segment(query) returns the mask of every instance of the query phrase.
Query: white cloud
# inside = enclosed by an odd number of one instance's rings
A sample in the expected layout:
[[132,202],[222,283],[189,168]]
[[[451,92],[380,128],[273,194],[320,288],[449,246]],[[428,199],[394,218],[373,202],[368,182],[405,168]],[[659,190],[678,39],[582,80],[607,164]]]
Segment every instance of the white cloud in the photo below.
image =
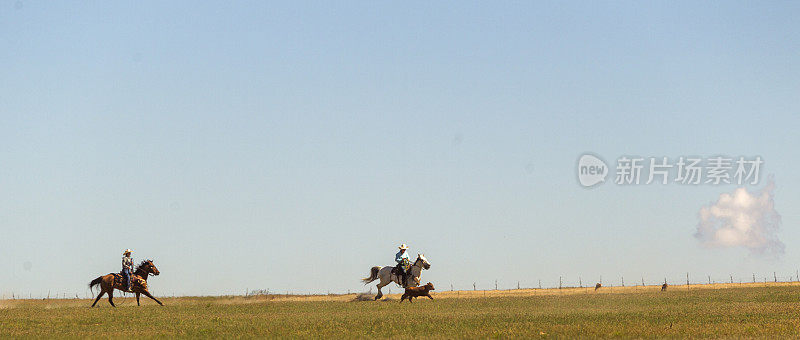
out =
[[702,207],[698,214],[700,219],[695,236],[705,247],[745,247],[753,254],[779,256],[783,254],[785,246],[778,238],[777,234],[780,228],[781,218],[775,209],[773,197],[775,186],[771,178],[767,185],[760,191],[750,192],[744,188],[738,188],[732,193],[721,194],[717,202]]

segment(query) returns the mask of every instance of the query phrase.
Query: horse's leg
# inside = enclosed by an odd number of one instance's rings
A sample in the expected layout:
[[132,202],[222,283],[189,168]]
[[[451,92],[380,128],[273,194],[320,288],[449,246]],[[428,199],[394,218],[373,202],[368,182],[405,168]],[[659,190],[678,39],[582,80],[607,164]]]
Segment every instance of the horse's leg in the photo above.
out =
[[433,297],[430,295],[426,295],[429,299],[433,300]]
[[159,305],[163,306],[163,303],[162,303],[157,299],[151,295],[148,291],[144,290],[141,293],[157,302]]
[[113,287],[108,293],[108,300],[110,304],[114,307],[116,307],[114,303],[113,302]]
[[400,303],[402,303],[404,299],[408,298],[407,297],[406,293],[405,295],[404,293],[401,297]]
[[375,296],[374,300],[377,300],[383,297],[383,292],[382,294],[381,288],[389,284],[390,283],[385,283],[382,281],[377,285],[376,285],[378,292],[379,293]]
[[105,290],[102,289],[102,286],[100,292],[94,301],[91,307],[94,307],[101,297],[105,294]]
[[139,302],[140,294],[139,292],[136,292],[135,295],[137,303],[137,306],[140,306],[140,300]]

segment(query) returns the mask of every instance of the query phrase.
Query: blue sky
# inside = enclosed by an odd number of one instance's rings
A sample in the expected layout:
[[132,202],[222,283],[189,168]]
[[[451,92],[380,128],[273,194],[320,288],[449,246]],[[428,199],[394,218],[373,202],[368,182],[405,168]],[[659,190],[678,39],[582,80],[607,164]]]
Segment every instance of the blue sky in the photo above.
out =
[[[85,283],[98,275],[119,270],[121,250],[132,247],[135,259],[153,258],[163,274],[150,284],[156,294],[230,294],[255,289],[298,292],[359,291],[370,266],[390,264],[398,243],[409,243],[412,253],[425,252],[433,266],[422,279],[463,289],[484,286],[554,285],[562,275],[566,281],[603,281],[680,280],[688,272],[700,282],[706,278],[790,275],[800,268],[797,159],[800,94],[800,6],[795,3],[713,2],[694,3],[586,2],[398,3],[261,2],[218,4],[188,2],[138,3],[12,1],[0,3],[0,258],[0,294],[86,293]],[[588,191],[577,184],[575,162],[586,151],[614,160],[621,155],[662,156],[760,155],[776,181],[775,208],[784,218],[779,236],[787,250],[779,260],[753,257],[743,248],[706,249],[694,237],[700,208],[736,186],[602,186]]]

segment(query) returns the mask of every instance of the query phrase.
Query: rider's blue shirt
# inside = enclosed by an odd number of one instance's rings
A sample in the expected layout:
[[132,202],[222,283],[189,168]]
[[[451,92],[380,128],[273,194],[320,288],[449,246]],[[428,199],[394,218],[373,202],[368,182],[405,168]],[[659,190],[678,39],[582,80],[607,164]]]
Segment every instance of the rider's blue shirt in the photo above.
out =
[[396,256],[395,261],[399,264],[403,263],[403,259],[411,261],[410,260],[407,251],[401,251],[396,254]]

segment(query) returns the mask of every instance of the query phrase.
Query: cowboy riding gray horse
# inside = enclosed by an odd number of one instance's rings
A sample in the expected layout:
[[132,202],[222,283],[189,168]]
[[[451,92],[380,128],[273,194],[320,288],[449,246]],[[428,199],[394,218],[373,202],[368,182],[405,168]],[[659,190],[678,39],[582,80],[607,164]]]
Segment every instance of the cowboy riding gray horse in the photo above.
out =
[[370,276],[361,280],[366,284],[379,279],[380,281],[377,285],[378,293],[374,300],[380,299],[383,295],[380,289],[392,282],[393,282],[404,288],[417,286],[419,284],[422,270],[426,270],[430,268],[430,264],[423,254],[419,254],[415,261],[411,262],[407,254],[408,247],[404,244],[399,247],[400,251],[396,254],[395,259],[397,266],[389,266],[385,267],[377,266],[371,268]]

